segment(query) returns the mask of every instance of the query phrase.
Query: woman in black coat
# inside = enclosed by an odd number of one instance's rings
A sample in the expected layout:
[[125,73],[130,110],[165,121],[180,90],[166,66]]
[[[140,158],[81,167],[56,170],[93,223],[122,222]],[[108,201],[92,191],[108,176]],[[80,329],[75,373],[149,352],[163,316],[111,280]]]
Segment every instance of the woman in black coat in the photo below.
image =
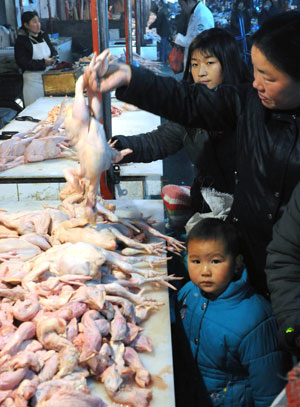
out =
[[41,30],[41,26],[39,21],[38,14],[34,11],[23,12],[21,19],[23,24],[18,31],[18,35],[15,44],[15,57],[17,65],[20,67],[23,73],[23,95],[25,106],[27,106],[35,101],[39,97],[44,96],[42,74],[46,68],[52,66],[56,61],[57,52],[51,43],[47,34]]
[[[215,92],[200,84],[192,85],[156,75],[148,71],[126,65],[111,66],[105,77],[100,82],[93,79],[93,74],[90,79],[92,86],[102,91],[117,87],[116,96],[123,101],[134,104],[143,109],[190,127],[200,127],[209,130],[223,131],[225,136],[229,134],[236,144],[236,179],[233,204],[229,217],[237,226],[243,238],[243,254],[252,284],[261,292],[267,295],[266,277],[264,272],[266,257],[266,248],[272,237],[272,227],[282,214],[283,209],[300,177],[300,70],[300,13],[293,11],[275,16],[266,21],[254,35],[251,53],[254,70],[254,85],[222,85]],[[104,60],[107,53],[103,53],[97,60]]]
[[290,200],[284,211],[283,215],[273,228],[273,238],[267,249],[268,253],[266,265],[266,269],[267,281],[271,297],[272,307],[279,326],[279,332],[281,341],[287,350],[299,357],[300,357],[300,182],[295,188]]

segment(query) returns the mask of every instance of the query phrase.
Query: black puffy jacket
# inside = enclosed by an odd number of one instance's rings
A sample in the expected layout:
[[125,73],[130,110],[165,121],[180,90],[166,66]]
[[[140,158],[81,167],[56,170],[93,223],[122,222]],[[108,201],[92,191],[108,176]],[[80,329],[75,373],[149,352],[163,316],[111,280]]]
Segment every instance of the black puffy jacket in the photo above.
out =
[[132,67],[132,75],[130,85],[117,89],[116,95],[119,99],[138,106],[142,109],[162,116],[188,127],[203,128],[209,130],[224,131],[224,137],[236,138],[236,181],[233,204],[229,218],[235,222],[243,237],[243,252],[252,284],[263,293],[267,292],[266,279],[264,271],[266,256],[266,248],[271,239],[273,224],[280,218],[283,209],[288,201],[295,186],[300,181],[300,140],[299,136],[300,118],[300,111],[274,111],[264,108],[255,90],[250,84],[236,86],[222,85],[215,91],[209,90],[205,85],[197,84],[190,85],[184,81],[178,82],[172,78],[158,76],[144,69]]
[[286,208],[282,216],[273,229],[273,238],[267,249],[268,253],[266,265],[266,269],[267,281],[271,297],[272,308],[279,325],[280,338],[285,347],[293,353],[300,356],[300,182],[296,187]]
[[203,211],[203,201],[200,190],[203,187],[207,187],[214,188],[219,191],[233,194],[234,186],[235,154],[234,156],[235,146],[220,132],[210,132],[200,129],[187,129],[181,125],[173,122],[167,122],[160,126],[155,130],[150,132],[133,136],[114,136],[112,140],[118,140],[116,146],[118,150],[129,148],[134,151],[125,157],[122,162],[151,162],[156,160],[163,159],[175,153],[184,148],[195,167],[195,178],[191,190],[192,206],[195,211]]

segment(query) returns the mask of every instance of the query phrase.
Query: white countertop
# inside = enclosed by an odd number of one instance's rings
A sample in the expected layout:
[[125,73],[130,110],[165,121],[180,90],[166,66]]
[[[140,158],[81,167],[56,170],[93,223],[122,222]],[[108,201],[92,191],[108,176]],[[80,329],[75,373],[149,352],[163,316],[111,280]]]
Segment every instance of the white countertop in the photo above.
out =
[[[144,365],[149,371],[152,377],[152,385],[153,399],[149,407],[175,407],[173,372],[173,367],[170,325],[168,292],[166,288],[163,288],[149,292],[148,296],[164,303],[160,308],[158,312],[154,313],[144,324],[144,329],[143,333],[151,339],[153,344],[153,353],[141,353],[139,354]],[[124,201],[120,201],[109,201],[115,203],[120,217],[124,215],[124,211],[130,211],[132,216],[142,213],[144,217],[150,215],[159,221],[157,229],[163,230],[163,204],[161,200],[142,200]],[[0,204],[0,209],[5,209],[9,211],[26,210],[33,210],[40,209],[44,206],[56,207],[59,202],[47,201],[40,202],[34,201],[24,201],[22,202],[4,202]],[[102,384],[91,381],[92,391],[96,393],[100,396],[109,404],[109,401]],[[161,270],[166,270],[166,266],[163,266]]]
[[[16,178],[22,179],[35,178],[63,178],[63,169],[70,167],[74,167],[79,164],[71,160],[63,159],[54,159],[50,160],[22,165],[15,168],[0,172],[0,179]],[[132,135],[154,130],[160,123],[160,117],[147,112],[139,110],[131,112],[127,111],[123,111],[119,117],[112,118],[112,134]],[[158,160],[151,163],[134,163],[119,166],[121,167],[120,177],[140,177],[157,176],[161,177],[163,174],[162,161]],[[60,104],[64,97],[41,97],[21,112],[18,116],[30,116],[41,120],[47,117],[47,113],[55,106]],[[31,129],[36,124],[28,121],[19,121],[13,120],[2,129],[4,131],[22,131]],[[123,103],[116,100],[112,100],[112,105],[121,107]],[[72,97],[68,99],[72,102]]]

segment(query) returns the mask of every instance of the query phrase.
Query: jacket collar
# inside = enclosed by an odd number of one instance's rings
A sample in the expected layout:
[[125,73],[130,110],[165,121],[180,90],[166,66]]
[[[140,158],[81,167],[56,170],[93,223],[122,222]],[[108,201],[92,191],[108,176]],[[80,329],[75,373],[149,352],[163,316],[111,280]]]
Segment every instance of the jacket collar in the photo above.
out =
[[26,29],[22,27],[20,27],[17,32],[17,35],[22,36],[26,36],[32,38],[36,38],[40,36],[40,35],[44,33],[43,32],[42,30],[38,33],[40,34],[34,35]]
[[274,110],[268,109],[263,106],[264,114],[265,121],[273,120],[287,121],[291,122],[290,121],[297,117],[300,118],[300,108],[295,109],[291,110]]

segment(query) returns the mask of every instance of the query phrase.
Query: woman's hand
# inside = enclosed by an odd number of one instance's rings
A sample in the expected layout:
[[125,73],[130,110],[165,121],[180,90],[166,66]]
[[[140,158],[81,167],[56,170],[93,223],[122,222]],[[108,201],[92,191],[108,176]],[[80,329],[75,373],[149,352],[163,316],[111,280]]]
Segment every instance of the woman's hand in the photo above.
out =
[[56,58],[52,58],[54,57],[47,59],[45,59],[45,62],[46,66],[50,66],[54,65]]
[[131,78],[131,69],[129,65],[125,64],[121,64],[112,59],[110,55],[109,50],[106,50],[96,57],[95,62],[93,67],[86,67],[84,75],[85,79],[88,83],[89,86],[93,91],[106,92],[113,90],[119,87],[129,85]]
[[114,147],[118,140],[114,140],[114,141],[109,140],[108,143],[113,149],[115,153],[115,157],[114,155],[113,160],[114,163],[118,163],[118,162],[122,161],[125,156],[132,153],[134,151],[131,149],[127,148],[122,150],[118,150],[114,148]]

